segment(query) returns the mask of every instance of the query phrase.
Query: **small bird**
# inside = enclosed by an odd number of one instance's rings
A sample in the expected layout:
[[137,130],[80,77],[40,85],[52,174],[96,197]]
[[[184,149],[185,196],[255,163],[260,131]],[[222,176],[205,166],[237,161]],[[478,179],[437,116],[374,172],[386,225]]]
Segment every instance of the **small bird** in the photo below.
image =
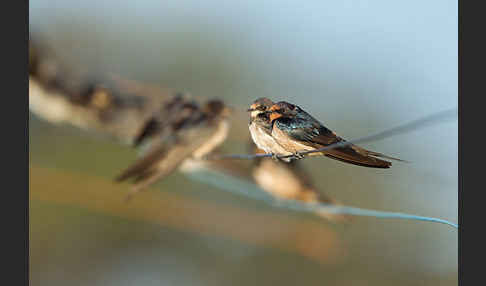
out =
[[138,147],[143,143],[149,141],[152,137],[165,132],[165,136],[169,132],[174,131],[170,124],[178,120],[182,120],[194,115],[199,108],[198,104],[187,94],[178,93],[164,102],[160,110],[152,115],[141,128],[133,141],[133,146]]
[[229,109],[221,100],[210,100],[201,107],[194,102],[184,100],[180,98],[174,98],[172,107],[164,106],[165,111],[170,110],[171,114],[161,114],[158,118],[165,118],[164,122],[153,119],[148,122],[135,141],[135,144],[139,144],[143,141],[149,141],[146,154],[118,176],[115,181],[123,181],[133,177],[135,184],[127,199],[137,192],[142,190],[171,173],[187,159],[200,159],[221,145],[226,138],[229,130]]
[[[253,142],[257,145],[258,148],[270,154],[288,155],[292,155],[292,153],[288,151],[278,144],[275,139],[272,135],[272,130],[273,124],[270,120],[269,115],[272,113],[268,110],[276,103],[267,98],[259,98],[252,103],[250,107],[247,111],[250,112],[250,116],[249,129]],[[289,162],[291,161],[291,158],[283,158],[282,160]]]
[[[260,158],[258,157],[253,160],[252,176],[256,183],[265,191],[277,199],[282,200],[295,200],[304,203],[322,203],[326,204],[339,205],[340,203],[319,191],[314,185],[310,176],[303,168],[299,161],[294,160],[289,163],[282,162],[278,160],[272,160],[268,158]],[[316,210],[316,214],[327,219],[332,222],[346,223],[350,222],[351,218],[345,215],[331,213],[324,209],[320,210]],[[258,154],[265,152],[258,148],[253,144],[252,151]]]
[[[330,130],[309,114],[297,106],[287,102],[281,101],[273,105],[265,112],[269,118],[272,129],[271,135],[278,145],[283,148],[286,152],[279,152],[279,149],[271,149],[270,152],[279,155],[283,155],[294,154],[294,158],[300,159],[304,157],[300,152],[319,149],[338,142],[346,142],[334,132]],[[374,168],[390,168],[391,162],[375,158],[378,157],[399,161],[403,160],[372,151],[367,150],[356,145],[352,144],[347,146],[335,148],[321,152],[311,153],[307,155],[311,156],[322,155],[351,164]]]

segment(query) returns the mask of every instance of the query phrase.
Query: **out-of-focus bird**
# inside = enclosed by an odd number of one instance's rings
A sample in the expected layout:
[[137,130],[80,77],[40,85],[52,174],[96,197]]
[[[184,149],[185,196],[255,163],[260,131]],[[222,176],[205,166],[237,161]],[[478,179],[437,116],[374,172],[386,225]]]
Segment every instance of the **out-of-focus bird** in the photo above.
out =
[[[309,114],[297,106],[284,101],[272,105],[267,112],[268,116],[272,125],[272,130],[271,134],[280,147],[287,151],[280,154],[279,150],[269,150],[273,153],[279,155],[288,155],[288,153],[294,154],[296,158],[303,158],[300,152],[319,149],[338,142],[345,142],[345,140],[338,136],[335,132],[331,131]],[[403,161],[402,160],[379,153],[368,150],[353,144],[347,146],[335,148],[321,152],[311,153],[307,155],[311,156],[322,155],[351,164],[368,167],[377,168],[389,168],[393,163],[375,157],[380,157],[394,160]]]
[[73,71],[65,66],[45,42],[41,42],[36,38],[29,38],[29,110],[41,118],[55,124],[69,124],[87,130],[94,131],[117,139],[124,144],[132,141],[138,128],[154,111],[159,110],[164,100],[173,96],[174,92],[164,89],[156,91],[149,88],[134,90],[128,82],[119,77],[97,77],[82,75],[82,73]]
[[156,136],[161,134],[165,137],[178,130],[177,126],[174,122],[186,120],[192,116],[194,116],[199,109],[200,108],[197,102],[188,95],[181,93],[177,93],[177,94],[163,103],[161,109],[153,113],[151,117],[148,118],[136,135],[133,141],[134,147],[138,147],[143,143],[149,142]]
[[117,182],[133,178],[135,183],[129,196],[145,188],[173,172],[178,167],[187,159],[200,159],[223,143],[228,133],[229,127],[229,109],[221,100],[209,100],[202,107],[188,99],[180,96],[175,98],[163,107],[160,114],[154,116],[140,132],[135,142],[136,146],[144,141],[147,150],[143,156],[116,178]]
[[[301,166],[299,161],[294,160],[289,163],[285,163],[280,161],[257,157],[254,160],[252,175],[255,181],[262,189],[278,199],[285,200],[294,200],[306,203],[321,203],[339,205],[337,201],[327,196],[315,188],[310,177]],[[316,214],[333,222],[350,222],[350,216],[334,214],[323,209],[316,211]],[[252,149],[258,154],[265,152],[257,147]]]
[[[250,107],[247,111],[250,112],[250,117],[249,128],[252,140],[256,144],[258,148],[262,150],[266,153],[284,155],[292,155],[292,153],[287,151],[286,149],[279,145],[272,135],[272,130],[273,124],[268,116],[271,114],[269,110],[275,103],[267,98],[259,98],[252,103]],[[285,158],[284,161],[290,162],[291,158]]]

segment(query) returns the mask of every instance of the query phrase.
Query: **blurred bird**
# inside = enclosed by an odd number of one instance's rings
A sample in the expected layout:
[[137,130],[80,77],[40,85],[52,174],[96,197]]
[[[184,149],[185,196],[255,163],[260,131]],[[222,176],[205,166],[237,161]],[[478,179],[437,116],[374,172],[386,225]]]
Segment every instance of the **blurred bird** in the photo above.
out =
[[194,102],[179,95],[166,105],[161,112],[150,120],[141,131],[135,141],[136,146],[146,140],[148,145],[146,153],[130,167],[117,176],[116,181],[123,181],[133,177],[135,184],[127,199],[132,195],[168,175],[183,163],[187,159],[200,159],[223,143],[226,138],[229,128],[229,109],[221,100],[210,100],[201,107]]
[[[288,155],[288,153],[294,154],[294,158],[300,159],[304,157],[300,152],[319,149],[332,144],[346,141],[330,130],[298,106],[282,101],[271,106],[266,112],[272,125],[272,130],[271,135],[275,140],[286,152],[281,153],[276,149],[269,150],[279,155]],[[322,155],[351,164],[374,168],[389,168],[393,163],[374,157],[380,157],[400,161],[402,160],[379,153],[367,150],[358,146],[352,144],[344,147],[339,147],[321,152],[311,153],[307,155],[311,156]]]
[[[302,169],[299,161],[293,161],[286,163],[266,158],[257,158],[254,159],[254,166],[252,170],[252,175],[256,183],[265,191],[277,199],[288,200],[294,200],[306,203],[322,203],[335,205],[339,205],[339,202],[319,192],[314,186],[310,177],[306,171]],[[329,220],[328,221],[345,223],[350,222],[351,217],[338,214],[334,214],[324,210],[318,210],[316,214]],[[258,154],[265,152],[257,147],[252,149]]]
[[132,141],[138,127],[156,110],[160,109],[161,104],[165,99],[173,96],[173,91],[161,90],[157,92],[135,91],[128,89],[127,81],[119,77],[97,77],[83,75],[66,67],[45,42],[30,38],[29,43],[29,108],[31,112],[43,119],[55,124],[62,124],[67,123],[86,130],[94,131],[117,139],[124,144]]
[[[269,109],[276,103],[267,98],[259,98],[252,103],[250,107],[247,111],[250,112],[250,119],[249,128],[251,137],[258,148],[262,149],[266,153],[284,155],[293,155],[289,152],[277,143],[274,137],[272,137],[272,123],[269,117],[270,113]],[[281,160],[289,162],[292,158],[285,158]]]
[[151,117],[147,119],[145,123],[136,135],[133,141],[134,147],[139,147],[141,144],[146,142],[158,134],[164,134],[166,137],[171,132],[176,131],[175,126],[171,126],[171,124],[179,120],[183,120],[195,115],[195,113],[199,108],[198,104],[187,94],[177,93],[176,95],[166,101],[162,105],[161,110],[153,113]]

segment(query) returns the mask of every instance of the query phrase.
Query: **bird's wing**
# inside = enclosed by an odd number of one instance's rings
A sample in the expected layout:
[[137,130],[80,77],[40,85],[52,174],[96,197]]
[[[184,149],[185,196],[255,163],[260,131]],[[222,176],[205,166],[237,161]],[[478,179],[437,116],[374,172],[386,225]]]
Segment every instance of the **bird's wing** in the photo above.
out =
[[142,142],[159,133],[163,131],[170,125],[184,119],[188,119],[195,113],[191,110],[183,110],[184,105],[193,103],[192,99],[181,96],[176,96],[165,102],[163,108],[155,113],[153,115],[142,127],[139,132],[135,137],[134,142],[134,146],[139,146]]
[[179,131],[175,138],[171,138],[170,143],[164,142],[157,142],[158,144],[152,146],[148,153],[138,160],[130,167],[121,173],[115,180],[122,181],[130,178],[134,178],[135,184],[132,191],[135,192],[140,191],[156,181],[168,175],[173,171],[187,158],[206,141],[217,131],[215,127],[204,122],[197,126],[187,127]]
[[317,122],[299,118],[294,118],[284,117],[276,120],[275,124],[276,124],[279,129],[283,131],[287,134],[293,139],[301,142],[305,144],[318,144],[326,146],[338,142],[343,141],[343,139],[338,136],[333,132]]
[[[275,123],[279,129],[283,130],[291,139],[296,140],[303,144],[316,148],[320,148],[339,142],[345,141],[334,132],[325,127],[317,121],[298,118],[279,118]],[[372,157],[376,154],[382,154],[369,151],[355,145],[348,145],[348,146],[336,148],[322,152],[321,154],[331,158],[355,165],[376,168],[389,168],[392,164],[390,162]],[[311,153],[317,155],[320,153]]]
[[138,146],[144,141],[148,138],[154,135],[160,128],[158,123],[156,119],[152,117],[146,122],[142,128],[135,137],[133,145],[136,147]]

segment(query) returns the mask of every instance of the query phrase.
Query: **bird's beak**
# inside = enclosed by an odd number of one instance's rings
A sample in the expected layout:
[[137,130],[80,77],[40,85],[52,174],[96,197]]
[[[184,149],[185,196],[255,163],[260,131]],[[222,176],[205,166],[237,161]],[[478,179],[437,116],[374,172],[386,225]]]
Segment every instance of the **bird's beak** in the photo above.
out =
[[257,109],[249,108],[251,109],[247,109],[247,112],[257,111],[255,110]]

